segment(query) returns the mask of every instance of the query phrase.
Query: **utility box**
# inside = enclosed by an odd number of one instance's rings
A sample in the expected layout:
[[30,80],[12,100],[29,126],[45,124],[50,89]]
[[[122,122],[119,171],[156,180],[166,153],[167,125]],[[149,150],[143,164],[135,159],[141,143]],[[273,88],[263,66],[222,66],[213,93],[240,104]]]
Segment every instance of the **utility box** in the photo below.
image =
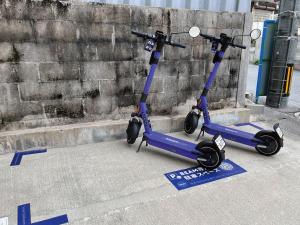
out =
[[300,0],[286,0],[280,2],[280,8],[278,16],[278,22],[277,31],[275,32],[273,50],[272,59],[269,78],[266,105],[277,108],[286,107],[288,103],[288,98],[290,91],[290,85],[292,78],[292,73],[294,66],[295,59],[298,39],[298,26],[296,12],[300,10]]
[[256,102],[258,101],[258,97],[261,96],[266,96],[267,94],[268,85],[270,68],[271,64],[272,54],[273,49],[274,35],[277,29],[277,21],[275,20],[265,20],[264,22],[262,39],[260,51],[260,58],[258,74],[256,93]]

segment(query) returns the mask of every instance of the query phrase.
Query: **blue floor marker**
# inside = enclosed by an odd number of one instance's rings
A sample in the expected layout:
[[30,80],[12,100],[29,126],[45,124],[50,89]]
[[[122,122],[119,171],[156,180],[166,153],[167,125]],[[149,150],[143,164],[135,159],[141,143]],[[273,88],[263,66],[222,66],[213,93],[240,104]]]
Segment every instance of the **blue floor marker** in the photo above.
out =
[[239,123],[234,125],[239,127],[242,126],[248,126],[246,125],[251,126],[259,130],[263,130],[263,128],[252,123],[248,122],[249,123]]
[[43,153],[47,152],[47,149],[37,149],[39,150],[34,150],[22,152],[16,152],[11,162],[10,166],[15,166],[20,165],[22,158],[24,155],[28,155],[32,154]]
[[68,218],[66,214],[61,216],[56,217],[38,222],[32,223],[31,223],[30,204],[26,204],[18,206],[18,225],[58,225],[68,223]]
[[200,185],[235,175],[246,172],[247,171],[230,160],[226,159],[222,163],[219,167],[213,170],[209,171],[206,170],[200,167],[194,167],[167,173],[165,175],[170,182],[179,190],[181,190]]

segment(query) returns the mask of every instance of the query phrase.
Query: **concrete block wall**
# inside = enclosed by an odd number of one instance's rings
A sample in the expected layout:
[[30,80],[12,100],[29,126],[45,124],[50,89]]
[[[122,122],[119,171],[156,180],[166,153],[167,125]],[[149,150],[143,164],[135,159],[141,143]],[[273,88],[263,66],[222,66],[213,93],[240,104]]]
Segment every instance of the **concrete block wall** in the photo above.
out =
[[[231,34],[243,33],[250,29],[251,24],[245,23],[245,14],[239,13],[218,13],[205,11],[181,10],[162,8],[153,8],[118,5],[71,3],[67,1],[53,1],[49,0],[35,1],[17,1],[7,0],[1,3],[0,8],[0,130],[7,130],[92,121],[102,119],[116,119],[129,117],[131,110],[138,100],[149,68],[148,62],[150,54],[143,50],[143,42],[129,33],[133,29],[148,32],[159,30],[166,32],[173,32],[186,30],[193,25],[199,26],[204,33],[217,34],[224,32]],[[152,114],[169,114],[179,105],[196,96],[208,76],[211,64],[210,44],[200,38],[193,40],[186,35],[174,37],[174,40],[187,45],[187,49],[178,49],[167,46],[163,52],[163,56],[154,80],[149,98],[150,109]],[[221,108],[231,104],[236,104],[238,84],[245,76],[240,74],[241,56],[241,49],[231,49],[227,53],[212,91],[208,94],[212,108]]]

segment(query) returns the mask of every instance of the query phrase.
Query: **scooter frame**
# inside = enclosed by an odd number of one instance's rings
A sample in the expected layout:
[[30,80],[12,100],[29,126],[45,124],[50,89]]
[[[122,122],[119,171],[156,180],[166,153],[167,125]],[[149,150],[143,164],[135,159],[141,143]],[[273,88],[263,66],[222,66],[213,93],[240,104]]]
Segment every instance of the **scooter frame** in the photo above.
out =
[[[156,49],[152,53],[150,61],[150,70],[145,83],[143,92],[136,112],[131,115],[132,119],[135,118],[141,118],[143,122],[144,126],[144,131],[142,140],[138,148],[137,152],[139,151],[141,146],[144,141],[148,144],[157,147],[197,161],[198,161],[199,165],[201,161],[206,160],[204,157],[204,153],[201,150],[201,146],[202,146],[208,143],[208,141],[204,141],[198,144],[198,145],[190,142],[157,132],[153,131],[152,128],[151,123],[148,117],[148,111],[146,103],[146,100],[150,90],[151,85],[161,54],[164,44],[168,44],[176,47],[180,47],[184,48],[185,46],[178,44],[172,42],[167,40],[167,36],[157,30],[156,34],[157,44]],[[225,157],[223,148],[225,147],[225,143],[220,135],[216,135],[213,140],[210,144],[214,144],[220,155],[218,154],[219,160],[220,162],[224,160]],[[147,39],[152,35],[144,34]],[[137,32],[131,32],[135,34],[140,34]],[[139,36],[142,37],[142,35]]]
[[[219,50],[216,49],[213,61],[214,65],[212,70],[201,94],[197,101],[197,105],[192,108],[194,110],[196,109],[203,112],[204,122],[202,125],[201,130],[199,134],[197,139],[199,139],[200,135],[204,135],[204,132],[207,132],[208,134],[215,135],[219,134],[225,139],[244,144],[249,146],[256,147],[258,146],[263,148],[266,147],[264,142],[257,137],[263,132],[274,132],[270,131],[262,130],[255,134],[224,126],[211,122],[208,109],[208,102],[206,96],[216,76],[221,62],[224,56],[226,50],[228,46],[237,47],[244,49],[247,47],[241,45],[237,45],[230,42],[232,39],[223,34],[223,40],[216,38],[212,36],[200,34],[203,37],[210,40],[212,42],[216,42],[221,45],[221,49]],[[273,128],[279,139],[279,143],[282,148],[283,145],[283,135],[281,130],[279,124],[275,124]]]

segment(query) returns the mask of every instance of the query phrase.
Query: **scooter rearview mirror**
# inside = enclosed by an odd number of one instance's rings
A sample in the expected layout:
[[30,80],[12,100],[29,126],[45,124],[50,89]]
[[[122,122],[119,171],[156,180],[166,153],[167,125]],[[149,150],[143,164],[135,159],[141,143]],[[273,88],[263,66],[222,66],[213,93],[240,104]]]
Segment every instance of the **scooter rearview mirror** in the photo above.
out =
[[194,26],[190,28],[189,31],[189,35],[194,38],[200,35],[200,28],[196,26]]
[[250,32],[250,36],[252,40],[256,40],[261,36],[261,32],[260,29],[254,29]]

